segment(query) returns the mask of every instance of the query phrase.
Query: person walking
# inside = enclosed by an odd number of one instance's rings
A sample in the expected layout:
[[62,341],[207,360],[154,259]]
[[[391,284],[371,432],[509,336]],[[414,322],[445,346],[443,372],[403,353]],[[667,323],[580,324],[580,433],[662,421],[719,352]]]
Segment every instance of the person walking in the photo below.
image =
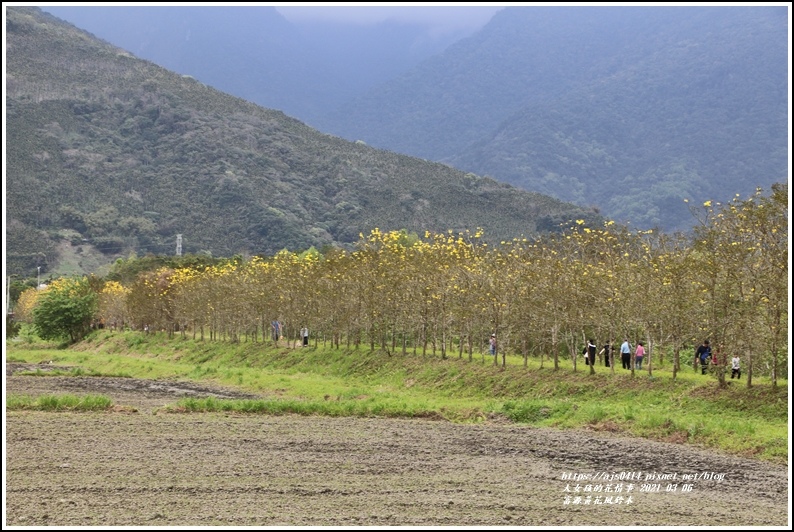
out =
[[592,339],[589,339],[587,344],[585,348],[584,347],[585,364],[595,366],[596,352],[597,348],[595,344]]
[[731,361],[731,379],[735,378],[740,379],[741,378],[740,359],[738,355],[734,355]]
[[489,354],[493,356],[497,355],[497,342],[495,334],[492,334],[489,341]]
[[640,370],[642,369],[642,363],[645,355],[644,342],[640,341],[637,346],[635,353],[635,369]]
[[309,336],[309,331],[307,327],[303,327],[301,330],[302,344],[303,348],[308,346]]
[[631,345],[626,337],[621,345],[620,349],[622,365],[623,369],[631,369]]
[[710,345],[709,340],[704,340],[702,344],[698,347],[695,353],[695,364],[700,363],[702,375],[705,375],[707,372],[709,362],[712,354]]

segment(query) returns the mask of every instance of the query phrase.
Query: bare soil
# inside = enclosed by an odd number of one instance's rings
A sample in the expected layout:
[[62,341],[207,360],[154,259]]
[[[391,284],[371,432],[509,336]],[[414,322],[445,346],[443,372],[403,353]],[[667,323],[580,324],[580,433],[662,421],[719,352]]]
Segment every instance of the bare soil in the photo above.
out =
[[120,409],[101,413],[6,412],[6,527],[57,526],[508,526],[744,526],[789,527],[788,467],[681,445],[621,437],[607,432],[542,429],[495,421],[478,425],[461,425],[443,421],[243,415],[165,413],[158,408],[184,397],[253,397],[238,391],[190,383],[95,377],[23,376],[14,373],[23,369],[53,369],[50,365],[7,364],[5,392],[17,394],[100,394],[109,396]]

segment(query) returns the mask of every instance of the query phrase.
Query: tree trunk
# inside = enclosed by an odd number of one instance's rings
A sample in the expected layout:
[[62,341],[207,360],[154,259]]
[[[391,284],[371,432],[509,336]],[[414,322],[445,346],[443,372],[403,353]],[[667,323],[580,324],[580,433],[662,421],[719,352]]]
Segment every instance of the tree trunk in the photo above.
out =
[[630,359],[630,363],[631,377],[633,378],[635,375],[636,352],[636,350],[635,349],[631,354]]
[[726,368],[725,361],[721,359],[724,355],[720,352],[719,357],[720,357],[717,362],[714,366],[714,370],[716,374],[719,383],[719,387],[723,388],[727,387],[726,378],[725,380]]
[[772,351],[772,372],[771,376],[773,389],[777,389],[778,361],[778,347],[779,343],[778,340],[780,328],[780,324],[782,320],[782,313],[777,307],[774,315],[775,331],[772,338],[771,353]]
[[752,372],[753,364],[752,351],[748,349],[747,351],[748,353],[747,379],[747,388],[750,388],[752,385]]

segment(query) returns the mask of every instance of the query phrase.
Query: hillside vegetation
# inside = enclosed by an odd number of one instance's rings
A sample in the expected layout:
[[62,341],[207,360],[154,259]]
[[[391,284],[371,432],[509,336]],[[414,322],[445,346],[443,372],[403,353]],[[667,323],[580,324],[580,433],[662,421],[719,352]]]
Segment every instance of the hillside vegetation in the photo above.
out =
[[723,201],[785,179],[788,173],[789,33],[786,6],[524,6],[501,9],[482,30],[389,82],[376,87],[333,112],[319,124],[321,129],[376,146],[435,160],[580,205],[597,206],[606,217],[642,229],[687,230],[692,227],[683,199]]
[[[683,200],[723,202],[785,180],[788,173],[789,30],[787,6],[549,6],[527,5],[501,8],[484,27],[465,38],[425,34],[416,26],[391,21],[368,27],[289,22],[272,7],[55,6],[46,8],[125,49],[182,74],[190,74],[209,85],[267,107],[280,109],[322,131],[377,147],[442,163],[601,212],[608,218],[641,229],[688,231],[694,226]],[[450,14],[460,14],[461,6],[449,6]]]
[[174,253],[177,235],[183,235],[182,252],[219,256],[272,254],[282,249],[301,250],[311,247],[349,246],[373,227],[414,231],[484,229],[485,238],[495,241],[559,228],[559,223],[582,217],[595,222],[601,219],[597,213],[440,164],[375,149],[318,132],[278,111],[266,109],[201,84],[189,76],[181,76],[135,57],[35,8],[11,7],[7,9],[7,135],[6,199],[8,272],[30,276],[39,265],[44,273],[58,270],[62,243],[67,242],[77,253],[100,252],[108,263],[132,253]]

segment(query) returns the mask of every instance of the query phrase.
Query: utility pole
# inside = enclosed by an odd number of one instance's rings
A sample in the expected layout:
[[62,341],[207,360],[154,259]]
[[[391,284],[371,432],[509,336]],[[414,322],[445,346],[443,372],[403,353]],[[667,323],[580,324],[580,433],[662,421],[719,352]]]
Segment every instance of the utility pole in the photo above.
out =
[[11,276],[9,275],[7,279],[6,298],[6,315],[10,314],[10,288]]
[[182,234],[177,234],[176,255],[177,256],[181,256],[182,254]]

